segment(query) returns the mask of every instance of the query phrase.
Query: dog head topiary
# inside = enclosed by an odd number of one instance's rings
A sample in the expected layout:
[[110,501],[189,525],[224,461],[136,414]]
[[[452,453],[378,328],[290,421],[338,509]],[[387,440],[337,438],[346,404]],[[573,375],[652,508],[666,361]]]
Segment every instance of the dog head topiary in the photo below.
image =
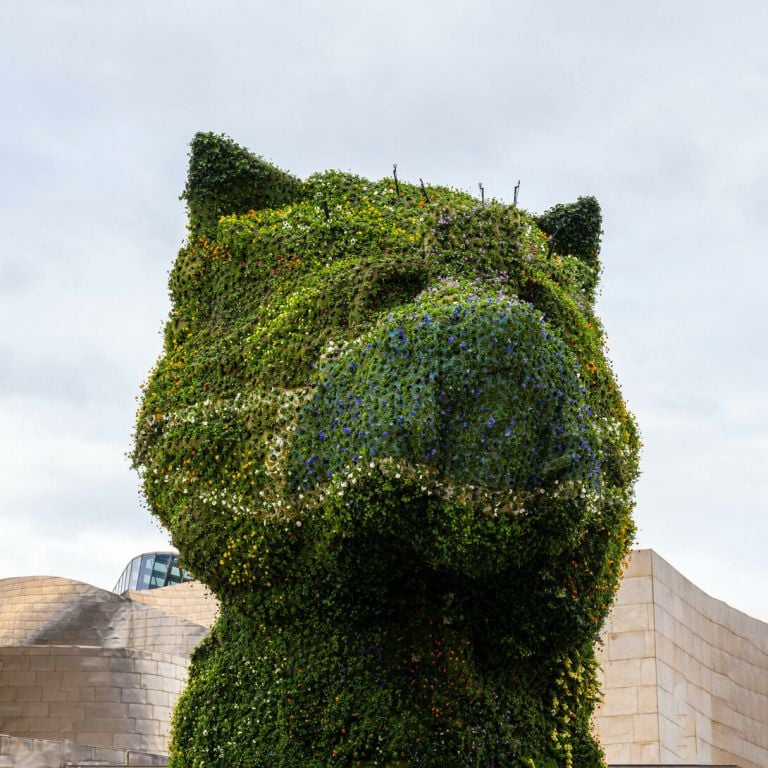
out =
[[193,140],[187,189],[191,233],[171,272],[172,312],[165,331],[165,349],[143,392],[134,452],[150,507],[170,532],[188,567],[220,596],[223,616],[194,658],[189,685],[176,712],[173,761],[177,766],[547,766],[603,764],[588,723],[597,695],[593,646],[612,599],[633,534],[630,515],[639,439],[604,356],[603,331],[592,309],[599,271],[600,210],[593,197],[555,207],[537,219],[514,205],[479,201],[460,191],[326,172],[300,182],[222,137],[200,133]]

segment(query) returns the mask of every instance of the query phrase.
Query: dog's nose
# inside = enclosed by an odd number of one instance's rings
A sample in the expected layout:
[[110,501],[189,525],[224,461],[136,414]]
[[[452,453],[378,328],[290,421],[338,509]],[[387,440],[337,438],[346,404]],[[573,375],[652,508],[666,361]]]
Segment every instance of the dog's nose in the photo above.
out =
[[582,387],[577,358],[533,306],[512,296],[484,295],[446,289],[427,292],[423,300],[384,319],[376,329],[327,362],[321,370],[315,395],[300,415],[289,464],[291,486],[295,489],[314,488],[356,463],[387,457],[431,465],[439,474],[454,482],[496,488],[528,489],[548,485],[555,480],[574,478],[598,484],[600,473],[597,430]]

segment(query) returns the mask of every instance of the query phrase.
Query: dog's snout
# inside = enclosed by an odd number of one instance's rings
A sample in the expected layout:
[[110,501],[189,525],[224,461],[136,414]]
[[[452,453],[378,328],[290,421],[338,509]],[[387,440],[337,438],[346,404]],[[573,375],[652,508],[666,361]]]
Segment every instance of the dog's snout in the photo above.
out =
[[558,479],[575,477],[597,483],[599,474],[595,429],[590,408],[585,401],[577,360],[536,309],[517,298],[494,295],[447,296],[436,293],[393,315],[360,340],[324,370],[314,397],[301,413],[289,468],[293,487],[305,489],[324,483],[346,467],[386,456],[429,465],[451,481],[482,485],[495,489],[536,487]]

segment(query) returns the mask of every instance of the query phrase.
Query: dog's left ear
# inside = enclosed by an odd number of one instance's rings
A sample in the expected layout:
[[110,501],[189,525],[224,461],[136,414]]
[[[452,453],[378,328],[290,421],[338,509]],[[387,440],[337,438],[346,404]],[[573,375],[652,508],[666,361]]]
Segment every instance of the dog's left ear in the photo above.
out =
[[577,198],[576,203],[556,205],[535,219],[537,224],[547,236],[550,253],[576,257],[589,268],[583,271],[582,284],[586,295],[593,301],[600,274],[601,266],[599,256],[602,231],[602,219],[600,206],[596,198],[591,196]]
[[190,145],[188,177],[181,199],[186,199],[189,219],[188,226],[191,239],[203,234],[213,236],[219,217],[231,214],[242,214],[252,210],[281,207],[303,196],[303,183],[297,178],[271,164],[240,146],[227,136],[213,133],[196,133]]

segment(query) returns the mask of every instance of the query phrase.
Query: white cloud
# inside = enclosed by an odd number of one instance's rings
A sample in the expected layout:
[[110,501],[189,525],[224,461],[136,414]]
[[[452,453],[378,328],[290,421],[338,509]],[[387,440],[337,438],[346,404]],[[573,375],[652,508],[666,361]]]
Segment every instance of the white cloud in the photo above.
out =
[[36,575],[58,576],[82,581],[109,590],[114,586],[125,566],[133,556],[145,552],[171,549],[166,534],[147,525],[140,531],[129,533],[100,528],[83,528],[71,527],[65,534],[57,527],[52,530],[29,519],[10,517],[3,519],[3,535],[0,539],[0,577]]

